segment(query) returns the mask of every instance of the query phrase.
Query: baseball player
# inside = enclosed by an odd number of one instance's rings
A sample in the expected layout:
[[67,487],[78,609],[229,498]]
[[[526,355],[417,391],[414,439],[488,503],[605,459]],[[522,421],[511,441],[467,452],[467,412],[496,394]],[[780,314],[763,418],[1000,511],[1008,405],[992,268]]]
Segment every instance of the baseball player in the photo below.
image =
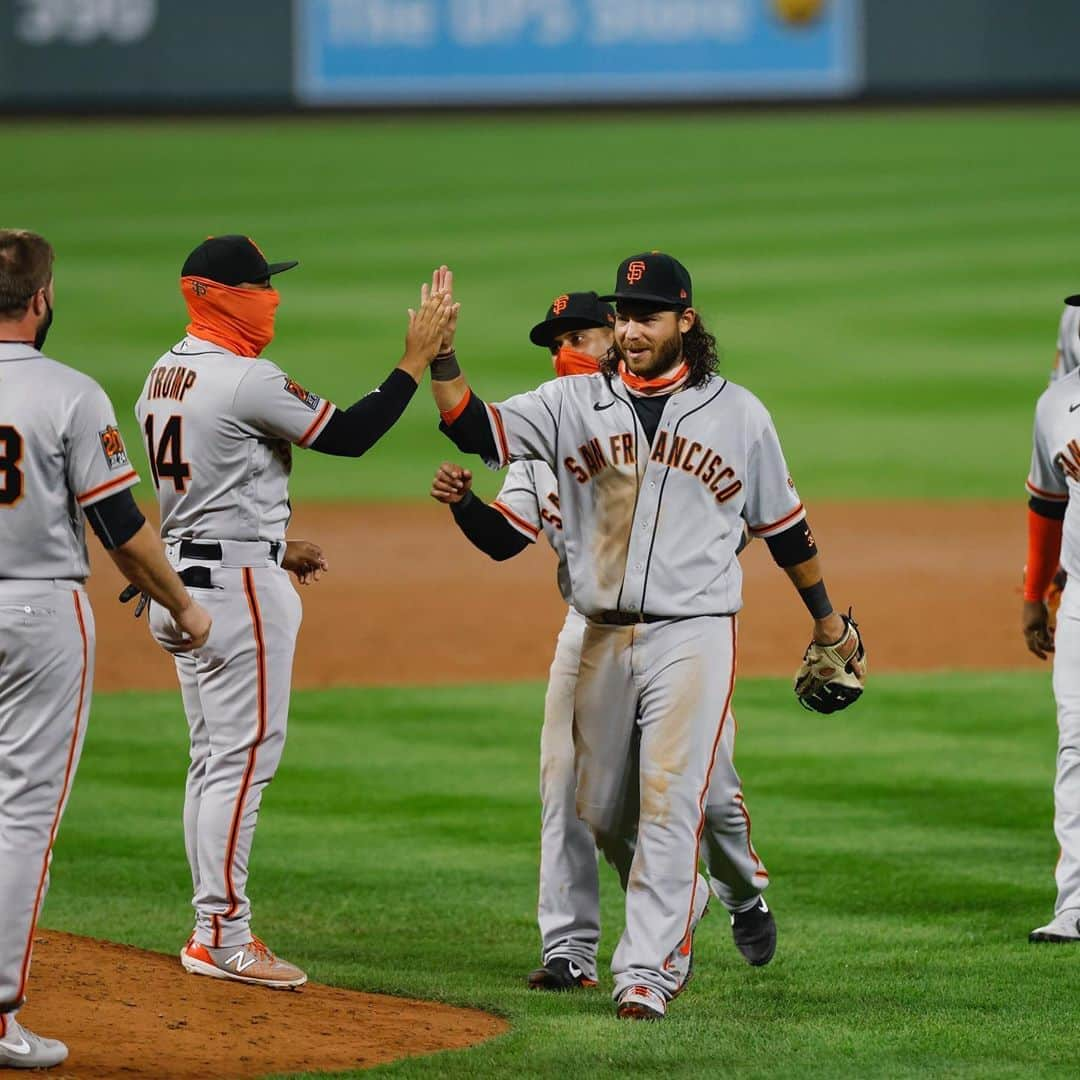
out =
[[[1053,682],[1059,734],[1056,781],[1054,827],[1062,851],[1055,871],[1057,894],[1053,920],[1029,933],[1030,942],[1080,943],[1080,595],[1075,584],[1080,565],[1080,499],[1073,498],[1080,480],[1080,370],[1076,366],[1052,381],[1036,405],[1031,468],[1027,482],[1029,539],[1022,618],[1023,632],[1028,649],[1042,660],[1053,652]],[[1080,295],[1066,299],[1068,317],[1062,319],[1063,336],[1059,343],[1059,362],[1075,355],[1077,318]],[[1059,562],[1067,575],[1055,629],[1049,625],[1050,615],[1045,598]],[[1063,334],[1066,325],[1073,327],[1068,335]]]
[[[821,682],[823,649],[856,685],[863,673],[861,640],[852,621],[834,612],[822,578],[817,550],[768,413],[754,395],[716,374],[715,344],[692,305],[692,279],[677,259],[655,252],[630,257],[620,265],[612,300],[616,301],[615,352],[597,375],[555,380],[497,405],[486,405],[472,392],[455,364],[433,371],[433,390],[444,430],[460,449],[481,455],[494,468],[530,458],[546,462],[558,478],[566,554],[574,603],[586,618],[575,697],[574,731],[578,812],[590,826],[600,847],[617,867],[638,836],[626,874],[626,927],[612,962],[618,1017],[659,1020],[687,980],[693,929],[705,910],[709,893],[696,869],[701,842],[713,852],[710,863],[733,858],[755,890],[744,902],[728,897],[735,918],[746,917],[766,941],[776,930],[761,893],[768,879],[750,839],[750,822],[732,760],[733,724],[730,719],[736,660],[735,614],[741,605],[741,572],[735,555],[745,520],[752,535],[761,536],[799,591],[813,619],[813,640],[802,673],[839,708],[858,697],[862,686]],[[800,679],[800,700],[820,707]]]
[[[278,295],[269,279],[296,266],[296,261],[269,263],[249,237],[229,235],[205,240],[185,260],[179,283],[191,317],[186,336],[153,365],[136,406],[161,510],[161,528],[168,559],[215,616],[215,631],[204,649],[176,656],[176,667],[190,732],[191,748],[184,813],[186,849],[193,879],[194,932],[180,953],[187,972],[277,988],[297,987],[306,981],[305,972],[275,955],[252,932],[246,887],[250,852],[262,793],[275,774],[285,739],[294,651],[302,607],[285,571],[292,570],[303,581],[316,579],[327,566],[317,546],[285,540],[290,513],[288,490],[293,445],[327,454],[358,457],[374,445],[402,414],[435,352],[452,313],[449,300],[432,296],[410,317],[404,357],[376,390],[345,410],[303,388],[261,353],[273,338]],[[167,626],[155,606],[150,625],[158,640],[167,641]]]
[[91,700],[95,643],[94,618],[83,586],[89,570],[84,530],[87,519],[121,572],[161,605],[174,649],[191,650],[205,643],[211,626],[207,612],[189,596],[128,490],[139,480],[129,462],[110,401],[95,380],[42,354],[54,310],[53,249],[41,236],[22,230],[0,230],[0,547],[5,559],[0,584],[0,983],[0,1067],[37,1068],[61,1064],[69,1052],[61,1041],[36,1035],[20,1025],[15,1014],[23,1002],[29,973],[34,929],[48,885],[52,849],[81,754]]
[[[574,692],[585,619],[573,605],[566,562],[558,483],[552,470],[542,461],[532,460],[511,463],[499,494],[490,507],[471,493],[471,472],[445,462],[437,472],[431,495],[449,506],[457,524],[474,545],[498,561],[516,556],[543,534],[558,557],[557,582],[569,609],[557,642],[546,693],[541,741],[541,835],[538,918],[542,947],[541,966],[530,973],[526,982],[531,989],[558,991],[597,985],[596,953],[600,934],[596,848],[589,827],[576,815],[572,728]],[[530,331],[530,341],[549,350],[557,377],[595,373],[613,344],[614,309],[599,301],[595,292],[576,292],[556,297],[543,320]]]
[[[542,461],[513,462],[496,500],[489,506],[471,494],[472,472],[446,462],[436,472],[431,495],[450,507],[456,523],[475,546],[499,562],[517,555],[543,533],[558,557],[557,580],[568,610],[550,670],[541,740],[541,847],[538,914],[542,943],[542,964],[528,976],[529,988],[556,991],[596,986],[596,952],[600,928],[595,849],[590,829],[577,817],[572,726],[575,687],[586,620],[573,606],[565,552],[557,478]],[[592,292],[563,294],[554,300],[543,321],[533,327],[529,340],[550,350],[556,375],[595,374],[613,345],[614,310]],[[732,925],[736,944],[749,963],[762,966],[772,958],[776,935],[761,940],[749,934],[746,919]],[[725,880],[737,868],[724,859],[712,883],[717,896],[757,896],[760,890],[753,881]],[[626,849],[623,870],[628,871],[632,850]]]

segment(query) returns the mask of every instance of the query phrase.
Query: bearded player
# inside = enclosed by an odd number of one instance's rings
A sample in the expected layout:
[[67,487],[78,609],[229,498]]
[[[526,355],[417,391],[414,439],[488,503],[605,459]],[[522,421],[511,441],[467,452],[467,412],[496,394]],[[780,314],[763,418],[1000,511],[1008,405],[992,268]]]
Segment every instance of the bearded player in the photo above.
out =
[[626,928],[612,962],[618,1017],[660,1020],[688,980],[693,931],[708,901],[708,888],[697,873],[699,846],[711,848],[710,866],[728,858],[746,887],[743,897],[725,897],[734,918],[749,917],[762,927],[773,921],[760,894],[768,879],[749,837],[749,818],[732,760],[734,727],[731,715],[736,646],[734,614],[741,604],[741,575],[736,557],[744,520],[752,534],[762,537],[799,592],[813,619],[813,636],[795,685],[802,704],[826,713],[845,707],[862,694],[863,648],[855,623],[833,611],[820,571],[817,551],[768,414],[756,397],[715,374],[715,350],[694,309],[690,276],[678,261],[655,251],[624,260],[617,274],[615,337],[618,357],[594,376],[557,380],[492,407],[474,395],[458,369],[433,370],[433,390],[444,430],[458,446],[497,467],[528,458],[545,462],[557,475],[573,601],[586,618],[576,690],[574,728],[578,810],[619,872],[626,892]]
[[[452,313],[449,301],[432,296],[410,317],[404,357],[376,390],[344,410],[302,387],[262,353],[273,337],[279,295],[269,279],[298,265],[295,261],[269,263],[249,237],[211,237],[187,256],[179,283],[190,317],[186,335],[153,365],[136,407],[160,504],[162,534],[170,561],[215,617],[215,632],[202,650],[175,659],[190,734],[191,752],[184,811],[185,842],[193,882],[194,932],[180,954],[183,967],[190,973],[278,988],[296,987],[307,981],[304,971],[274,954],[253,932],[246,888],[250,853],[262,794],[276,772],[285,741],[295,643],[301,620],[301,603],[286,570],[303,582],[316,579],[327,565],[317,545],[285,540],[291,512],[288,493],[293,447],[356,458],[372,447],[403,413],[437,348]],[[167,628],[153,606],[150,628],[165,643]]]

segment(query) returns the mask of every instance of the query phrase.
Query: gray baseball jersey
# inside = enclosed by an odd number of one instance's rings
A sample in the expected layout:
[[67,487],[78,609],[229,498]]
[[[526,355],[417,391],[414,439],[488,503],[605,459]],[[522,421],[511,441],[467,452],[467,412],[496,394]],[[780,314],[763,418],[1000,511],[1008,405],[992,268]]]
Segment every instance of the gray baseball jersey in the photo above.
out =
[[110,400],[91,377],[50,359],[26,344],[0,344],[0,548],[4,553],[3,578],[84,580],[89,574],[84,515],[79,510],[138,483],[138,475],[130,465]]
[[557,580],[560,593],[567,604],[572,604],[572,598],[557,480],[550,467],[544,462],[532,460],[515,462],[510,466],[500,492],[491,505],[502,514],[509,524],[532,543],[543,533],[558,558]]
[[752,535],[766,538],[787,529],[805,517],[768,411],[750,391],[717,376],[702,387],[682,391],[669,397],[652,446],[648,444],[624,385],[598,375],[556,380],[488,408],[498,456],[494,468],[522,459],[542,460],[556,473],[564,517],[564,542],[575,604],[588,617],[615,610],[676,617],[733,613],[741,608],[741,570],[736,556],[745,520]]
[[289,517],[288,482],[292,464],[291,444],[307,448],[317,437],[335,412],[333,404],[302,388],[270,360],[241,358],[220,346],[189,335],[161,357],[150,372],[136,406],[161,507],[163,537],[282,541]]
[[1080,308],[1066,305],[1060,321],[1057,345],[1058,356],[1051,377],[1051,382],[1061,378],[1080,368]]

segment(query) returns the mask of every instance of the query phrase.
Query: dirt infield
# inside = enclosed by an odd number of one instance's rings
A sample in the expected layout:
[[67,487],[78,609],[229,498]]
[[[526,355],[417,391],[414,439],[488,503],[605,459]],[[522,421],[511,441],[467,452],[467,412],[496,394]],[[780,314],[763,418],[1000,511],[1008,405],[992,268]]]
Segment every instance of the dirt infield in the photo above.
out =
[[[495,564],[465,542],[445,509],[434,504],[391,506],[305,506],[298,509],[290,534],[322,543],[333,568],[320,584],[302,590],[305,611],[294,674],[296,686],[430,684],[544,678],[565,609],[554,586],[554,558],[543,542],[508,563]],[[822,550],[831,595],[837,605],[853,603],[867,638],[873,671],[1024,668],[1039,664],[1026,653],[1018,631],[1020,580],[1025,551],[1025,514],[1021,501],[1012,504],[897,503],[813,506],[812,524]],[[739,668],[742,675],[788,675],[795,669],[806,641],[807,617],[784,575],[772,563],[763,543],[754,543],[744,555],[746,606],[740,619]],[[145,626],[115,601],[123,583],[106,558],[96,551],[91,591],[98,630],[97,687],[102,690],[176,688],[171,660],[152,643]]]
[[30,1029],[56,1036],[60,1026],[69,1039],[69,1063],[47,1073],[58,1080],[101,1080],[119,1077],[150,1080],[240,1080],[272,1074],[314,1071],[341,1071],[369,1067],[399,1058],[470,1046],[506,1031],[507,1022],[479,1011],[310,984],[298,991],[274,991],[185,974],[176,958],[44,929],[36,938],[31,1002],[18,1014]]

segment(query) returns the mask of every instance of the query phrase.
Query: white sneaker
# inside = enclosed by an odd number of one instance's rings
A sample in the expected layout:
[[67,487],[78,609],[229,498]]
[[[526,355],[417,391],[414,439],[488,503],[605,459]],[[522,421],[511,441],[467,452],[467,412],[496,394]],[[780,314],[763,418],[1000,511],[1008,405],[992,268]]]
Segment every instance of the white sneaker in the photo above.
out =
[[0,1068],[47,1068],[60,1064],[68,1058],[68,1048],[63,1042],[39,1036],[20,1025],[12,1014],[8,1014],[6,1018],[5,1033],[0,1039]]
[[1059,914],[1049,923],[1030,932],[1028,940],[1032,943],[1080,943],[1080,908],[1069,908]]
[[649,1020],[662,1020],[666,1013],[666,1002],[660,993],[645,985],[634,985],[625,990],[619,997],[617,1005],[617,1018],[622,1019]]

